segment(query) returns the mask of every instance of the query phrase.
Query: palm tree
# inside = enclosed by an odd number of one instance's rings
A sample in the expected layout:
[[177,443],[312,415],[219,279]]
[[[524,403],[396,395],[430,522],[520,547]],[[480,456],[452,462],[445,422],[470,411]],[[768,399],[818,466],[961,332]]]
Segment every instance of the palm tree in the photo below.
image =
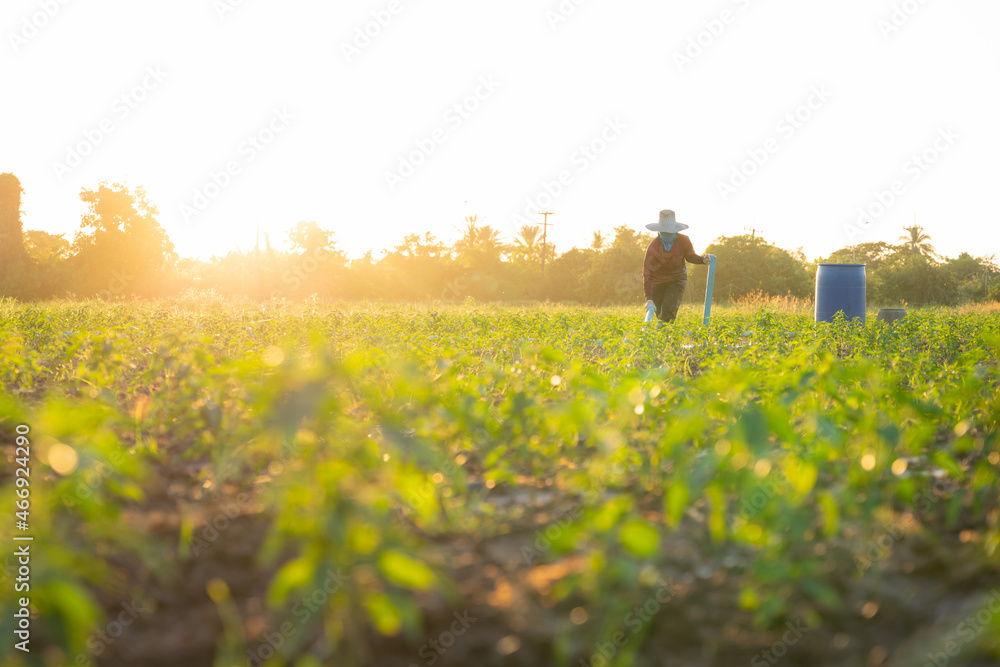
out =
[[921,256],[927,258],[933,258],[937,256],[934,246],[929,243],[930,237],[922,228],[915,224],[912,226],[903,228],[909,233],[901,236],[899,240],[903,242],[903,249],[913,256]]
[[478,235],[477,247],[481,254],[480,256],[488,262],[498,262],[502,261],[502,256],[507,249],[499,230],[489,225],[486,225],[479,228]]
[[472,215],[463,219],[464,226],[460,228],[461,236],[453,245],[453,249],[457,255],[467,255],[473,252],[479,240],[480,229],[478,223],[478,215]]
[[478,243],[483,247],[490,250],[503,244],[499,230],[496,229],[489,225],[486,226],[480,227],[478,231]]
[[478,217],[474,215],[464,219],[465,225],[462,229],[462,237],[452,245],[452,249],[457,259],[466,266],[480,266],[486,263],[501,262],[501,253],[505,251],[499,231],[488,224],[480,227]]
[[605,241],[604,237],[600,231],[594,231],[592,241],[590,247],[593,250],[597,251],[601,251],[604,245]]
[[511,253],[514,257],[527,263],[531,263],[538,254],[540,249],[538,244],[540,231],[540,226],[535,226],[525,225],[521,227],[519,234],[515,238]]

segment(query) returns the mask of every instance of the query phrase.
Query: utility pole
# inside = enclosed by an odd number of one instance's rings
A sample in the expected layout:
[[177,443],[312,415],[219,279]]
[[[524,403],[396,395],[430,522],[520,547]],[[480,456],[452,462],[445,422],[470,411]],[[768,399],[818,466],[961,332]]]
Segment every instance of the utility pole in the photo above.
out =
[[260,225],[259,220],[259,214],[258,219],[256,233],[256,237],[254,254],[255,258],[256,280],[256,289],[258,301],[262,300],[261,289],[260,253],[259,248]]
[[547,221],[549,215],[554,215],[554,212],[541,212],[539,214],[544,216],[543,229],[543,240],[541,256],[541,268],[542,278],[544,278],[544,272],[546,255],[547,235],[547,227],[550,225]]
[[751,231],[752,240],[756,238],[755,237],[757,231],[761,231],[763,235],[763,230],[759,230],[755,228],[748,228],[744,227],[744,231]]

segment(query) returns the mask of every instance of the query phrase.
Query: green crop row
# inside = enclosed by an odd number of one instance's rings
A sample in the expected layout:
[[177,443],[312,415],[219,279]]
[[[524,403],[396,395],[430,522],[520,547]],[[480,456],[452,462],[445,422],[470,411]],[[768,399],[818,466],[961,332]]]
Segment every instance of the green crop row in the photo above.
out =
[[[801,617],[814,626],[848,606],[853,586],[877,574],[889,556],[870,545],[889,529],[932,540],[941,530],[971,530],[982,563],[995,563],[1000,542],[997,474],[1000,469],[1000,317],[919,310],[898,322],[816,324],[807,318],[770,312],[724,315],[705,328],[690,312],[666,328],[644,325],[626,309],[459,307],[230,307],[211,311],[180,303],[21,305],[0,301],[0,437],[5,444],[0,507],[12,509],[15,426],[29,425],[32,439],[31,523],[39,555],[32,563],[31,595],[39,650],[30,662],[7,642],[0,649],[3,664],[68,664],[77,655],[94,656],[93,634],[120,604],[146,595],[125,573],[137,569],[158,582],[176,581],[210,544],[203,528],[219,506],[265,522],[267,534],[253,560],[268,581],[265,607],[275,627],[296,618],[302,596],[326,587],[329,599],[280,650],[304,666],[336,656],[340,664],[366,664],[372,631],[420,646],[427,607],[462,601],[448,546],[457,538],[487,543],[532,520],[532,502],[551,495],[566,509],[542,543],[530,538],[522,550],[530,566],[582,557],[584,564],[553,583],[551,603],[590,609],[590,625],[564,624],[555,642],[558,663],[568,665],[584,642],[609,637],[673,562],[665,544],[680,532],[726,562],[739,583],[738,606],[764,629]],[[216,579],[207,592],[219,609],[218,663],[243,659],[247,644],[239,596]],[[149,528],[150,508],[164,503],[179,516],[179,529],[166,533]],[[5,562],[0,631],[10,637],[15,596]],[[5,520],[2,540],[15,531]]]

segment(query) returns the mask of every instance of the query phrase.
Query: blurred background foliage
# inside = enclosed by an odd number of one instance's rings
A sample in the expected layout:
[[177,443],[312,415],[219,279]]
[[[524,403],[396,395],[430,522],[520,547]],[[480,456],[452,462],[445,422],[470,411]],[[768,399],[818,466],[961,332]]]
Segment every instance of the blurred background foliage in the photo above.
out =
[[[0,295],[25,300],[73,297],[86,298],[163,297],[194,289],[264,300],[274,298],[301,299],[312,295],[331,300],[378,299],[392,302],[481,300],[513,303],[544,300],[592,305],[642,304],[642,261],[652,235],[621,224],[609,235],[596,232],[588,247],[558,251],[552,243],[544,243],[540,226],[524,226],[510,239],[472,215],[461,222],[459,239],[449,246],[430,233],[406,235],[392,250],[351,260],[337,248],[335,234],[312,221],[299,221],[286,240],[260,235],[254,248],[205,259],[179,258],[157,218],[158,210],[141,189],[103,183],[80,194],[89,208],[73,241],[44,231],[22,229],[20,210],[21,184],[12,173],[0,175]],[[963,253],[956,258],[940,258],[922,229],[915,226],[905,229],[897,244],[863,242],[834,252],[819,262],[855,262],[867,264],[868,303],[889,306],[955,305],[1000,300],[1000,270],[993,258]],[[816,262],[809,262],[801,250],[787,251],[754,234],[719,238],[704,246],[708,239],[692,237],[696,251],[718,255],[714,300],[725,304],[754,295],[808,300],[812,297]],[[688,303],[703,300],[706,272],[702,267],[689,267]]]

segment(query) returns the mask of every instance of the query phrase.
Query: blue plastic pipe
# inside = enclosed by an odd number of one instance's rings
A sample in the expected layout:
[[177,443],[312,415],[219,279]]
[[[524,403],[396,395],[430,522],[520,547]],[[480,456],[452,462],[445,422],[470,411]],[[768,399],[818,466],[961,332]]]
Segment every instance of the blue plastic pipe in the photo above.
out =
[[707,280],[704,313],[704,325],[708,325],[710,321],[712,296],[714,285],[715,268],[716,264],[716,258],[712,256],[709,262],[708,276]]

